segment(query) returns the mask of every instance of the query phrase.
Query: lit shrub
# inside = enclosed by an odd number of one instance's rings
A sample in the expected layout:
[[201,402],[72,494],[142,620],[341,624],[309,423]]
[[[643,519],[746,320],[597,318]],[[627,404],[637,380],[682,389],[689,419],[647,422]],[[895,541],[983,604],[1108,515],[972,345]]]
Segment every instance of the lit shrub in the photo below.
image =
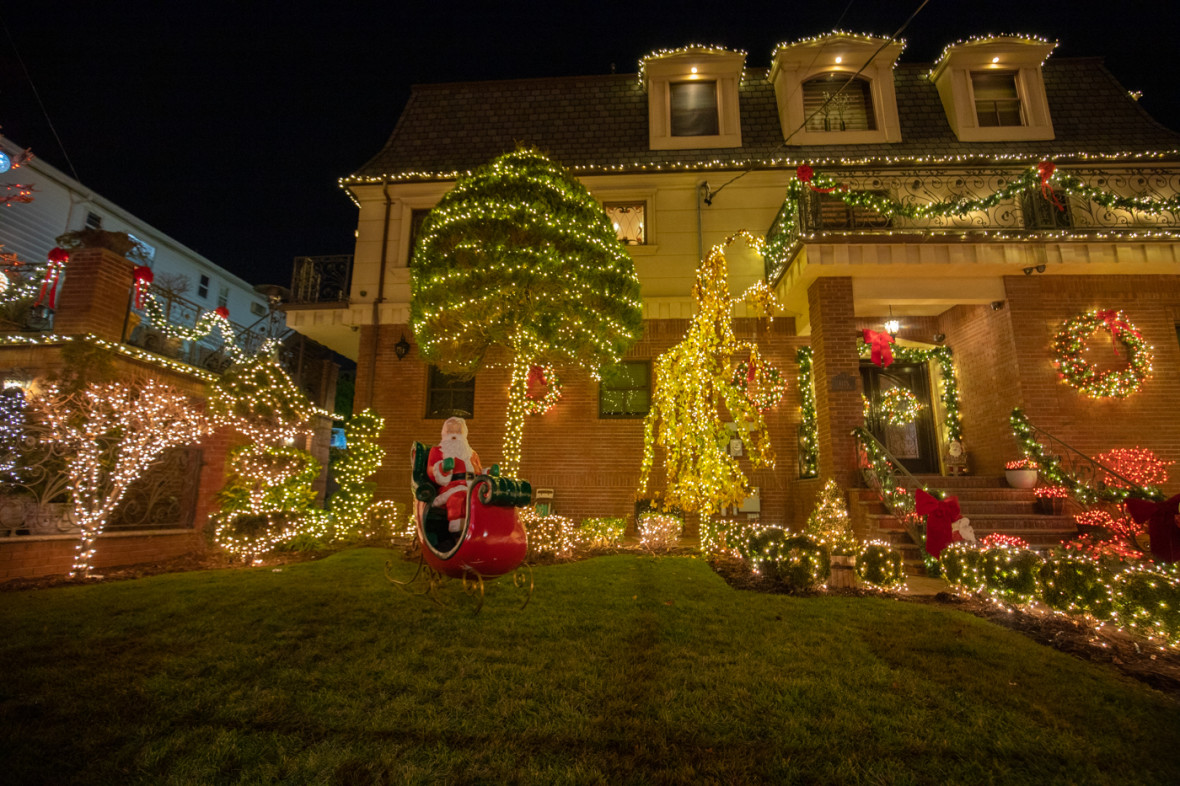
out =
[[641,545],[649,550],[658,551],[670,550],[676,546],[683,531],[684,525],[683,519],[669,513],[648,512],[639,515],[637,523]]
[[857,555],[856,572],[861,581],[874,588],[887,589],[904,582],[905,574],[901,553],[884,543],[868,543],[863,546]]
[[750,536],[760,528],[759,524],[750,520],[719,519],[702,521],[700,525],[700,551],[708,557],[723,556],[739,556],[743,544],[747,542]]
[[983,568],[983,551],[965,542],[958,542],[945,547],[940,558],[940,565],[944,578],[957,589],[966,593],[981,593],[985,588]]
[[777,528],[766,528],[755,533],[748,539],[744,555],[754,571],[771,581],[795,590],[805,589],[824,583],[830,574],[830,561],[826,549],[812,538],[801,535],[792,536]]
[[994,596],[1016,604],[1027,604],[1038,595],[1038,579],[1042,558],[1032,550],[1000,546],[983,550],[982,570],[987,591]]
[[626,519],[619,517],[593,517],[582,520],[579,529],[579,536],[582,542],[594,547],[609,547],[620,543],[624,536],[626,528]]
[[528,540],[528,552],[531,557],[541,556],[568,557],[573,554],[575,535],[575,525],[571,519],[558,515],[538,516],[533,509],[527,508],[521,510],[518,514],[526,529]]
[[1039,577],[1041,588],[1041,598],[1046,605],[1057,611],[1080,613],[1086,613],[1100,619],[1109,618],[1113,610],[1113,599],[1108,584],[1111,578],[1108,571],[1104,571],[1100,563],[1092,559],[1076,554],[1058,553],[1047,558],[1040,568]]
[[1154,639],[1161,639],[1175,646],[1180,643],[1180,577],[1175,569],[1141,565],[1131,565],[1115,574],[1111,583],[1114,596],[1115,618],[1119,626],[1136,630]]

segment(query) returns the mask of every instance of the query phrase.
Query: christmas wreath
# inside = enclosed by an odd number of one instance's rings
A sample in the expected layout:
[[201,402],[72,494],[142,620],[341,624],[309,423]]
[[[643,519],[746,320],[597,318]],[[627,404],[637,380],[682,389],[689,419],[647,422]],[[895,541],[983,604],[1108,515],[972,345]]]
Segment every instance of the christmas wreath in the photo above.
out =
[[887,424],[897,426],[903,426],[914,422],[923,407],[913,393],[907,389],[895,387],[888,390],[881,394],[878,400],[878,409]]
[[[735,366],[732,384],[748,398],[761,413],[775,407],[782,399],[786,391],[786,383],[782,378],[777,368],[767,363],[752,365],[744,359]],[[750,382],[756,379],[758,383],[758,392],[753,395],[750,390]]]
[[544,414],[554,407],[561,398],[561,382],[551,366],[532,366],[529,372],[525,396],[524,409],[527,414],[534,415],[540,415]]
[[[1127,321],[1122,310],[1092,310],[1066,321],[1054,341],[1055,363],[1062,378],[1069,384],[1091,398],[1124,398],[1138,391],[1144,379],[1151,375],[1152,367],[1152,350],[1135,327]],[[1109,332],[1117,355],[1121,343],[1126,349],[1127,368],[1117,371],[1098,371],[1084,356],[1090,337],[1101,328]]]

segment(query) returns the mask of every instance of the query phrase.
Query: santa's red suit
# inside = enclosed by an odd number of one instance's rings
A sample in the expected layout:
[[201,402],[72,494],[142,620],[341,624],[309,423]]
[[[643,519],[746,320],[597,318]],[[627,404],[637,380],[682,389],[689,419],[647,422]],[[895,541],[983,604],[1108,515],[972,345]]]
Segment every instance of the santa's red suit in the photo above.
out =
[[[478,455],[469,447],[464,433],[444,433],[440,445],[433,447],[428,454],[428,472],[430,479],[440,487],[439,493],[432,503],[435,507],[446,507],[450,531],[459,532],[465,514],[469,481],[476,474],[483,473]],[[454,460],[454,465],[449,472],[443,470],[443,461],[449,458]]]

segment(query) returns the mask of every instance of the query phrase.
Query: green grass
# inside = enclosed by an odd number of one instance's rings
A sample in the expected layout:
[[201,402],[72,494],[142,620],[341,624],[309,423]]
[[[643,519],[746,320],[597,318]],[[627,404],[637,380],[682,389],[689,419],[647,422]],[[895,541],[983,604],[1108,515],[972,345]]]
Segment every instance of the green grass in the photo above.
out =
[[446,611],[396,590],[381,577],[385,550],[362,549],[284,568],[168,575],[128,582],[0,595],[0,750],[5,783],[711,783],[1176,783],[1180,778],[1180,710],[1176,702],[1112,672],[1043,647],[1001,628],[952,610],[882,599],[796,598],[733,591],[697,559],[618,556],[537,569],[534,599],[523,612],[505,581],[493,583],[480,616]]

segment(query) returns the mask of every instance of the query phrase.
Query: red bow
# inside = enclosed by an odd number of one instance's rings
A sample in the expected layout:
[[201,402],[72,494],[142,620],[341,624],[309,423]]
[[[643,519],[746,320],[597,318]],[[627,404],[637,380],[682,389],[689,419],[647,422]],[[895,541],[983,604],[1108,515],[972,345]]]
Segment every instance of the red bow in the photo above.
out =
[[1056,207],[1060,211],[1064,211],[1064,206],[1057,197],[1051,185],[1049,185],[1049,179],[1055,174],[1056,166],[1051,162],[1045,161],[1038,164],[1038,170],[1041,180],[1041,194]]
[[54,247],[47,255],[48,263],[44,280],[37,300],[33,306],[39,306],[48,294],[48,307],[54,310],[57,289],[60,278],[60,272],[65,266],[69,258],[69,252],[59,247]]
[[1101,310],[1096,312],[1096,316],[1103,320],[1112,337],[1112,343],[1116,356],[1119,356],[1118,347],[1118,340],[1121,340],[1123,331],[1128,331],[1138,338],[1142,338],[1142,334],[1121,316],[1121,310]]
[[526,384],[526,385],[531,387],[532,385],[542,386],[546,384],[546,382],[543,368],[538,365],[534,365],[530,369]]
[[878,332],[867,329],[863,329],[864,342],[871,347],[871,359],[873,363],[883,368],[887,368],[893,361],[893,354],[889,344],[895,343],[893,336],[884,332]]
[[219,306],[214,312],[217,316],[228,321],[229,317],[229,311],[227,307],[223,306]]
[[133,306],[137,309],[142,309],[143,294],[146,289],[154,280],[154,273],[150,267],[141,265],[135,267],[134,272],[135,301]]
[[814,174],[814,170],[809,165],[801,164],[796,168],[796,175],[799,180],[804,183],[815,192],[826,194],[845,187],[842,186],[836,186],[824,188],[817,187],[811,184]]
[[1171,563],[1180,559],[1180,530],[1176,523],[1176,517],[1180,510],[1180,495],[1176,495],[1164,502],[1158,502],[1136,498],[1128,498],[1125,503],[1127,511],[1137,523],[1147,522],[1150,539],[1150,547],[1153,558],[1159,561]]
[[959,503],[956,496],[940,500],[918,488],[915,492],[916,513],[927,517],[926,550],[931,556],[938,558],[942,550],[954,540],[952,529],[953,523],[961,518]]

